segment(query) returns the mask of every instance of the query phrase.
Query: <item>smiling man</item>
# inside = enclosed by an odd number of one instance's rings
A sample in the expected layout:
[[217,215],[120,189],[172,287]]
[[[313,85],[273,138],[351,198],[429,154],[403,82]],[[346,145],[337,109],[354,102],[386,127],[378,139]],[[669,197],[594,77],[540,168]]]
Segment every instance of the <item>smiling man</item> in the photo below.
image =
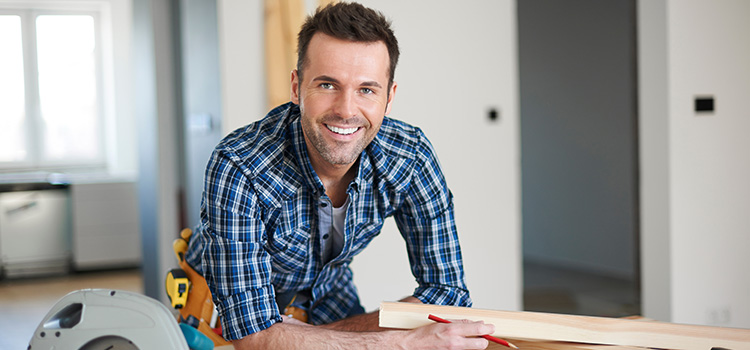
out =
[[394,217],[404,239],[417,288],[402,301],[467,306],[472,305],[464,280],[462,260],[454,218],[452,197],[431,145],[420,129],[388,117],[398,87],[393,79],[399,53],[397,41],[384,15],[355,3],[337,3],[319,10],[303,24],[298,40],[298,66],[291,76],[291,102],[275,108],[263,119],[231,133],[216,148],[207,168],[201,212],[201,222],[191,242],[186,260],[205,277],[222,319],[223,335],[241,349],[484,349],[488,341],[476,336],[493,333],[494,326],[469,321],[431,325],[409,331],[379,329],[377,311],[368,313],[361,307],[349,264],[380,232],[386,217]]

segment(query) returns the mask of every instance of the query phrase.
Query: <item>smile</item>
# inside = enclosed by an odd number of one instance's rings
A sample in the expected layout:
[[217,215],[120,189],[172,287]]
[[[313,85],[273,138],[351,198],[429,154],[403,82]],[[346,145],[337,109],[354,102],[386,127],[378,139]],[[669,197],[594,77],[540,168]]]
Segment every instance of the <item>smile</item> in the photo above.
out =
[[341,128],[333,126],[327,125],[328,124],[324,125],[331,131],[338,134],[343,135],[348,135],[352,134],[358,130],[359,129],[358,127],[348,128]]

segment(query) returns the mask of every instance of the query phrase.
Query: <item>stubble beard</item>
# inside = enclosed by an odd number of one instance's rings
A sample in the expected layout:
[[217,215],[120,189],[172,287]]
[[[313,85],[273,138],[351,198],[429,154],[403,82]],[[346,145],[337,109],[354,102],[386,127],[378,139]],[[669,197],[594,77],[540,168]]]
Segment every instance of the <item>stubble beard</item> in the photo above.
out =
[[[327,141],[322,134],[325,130],[321,130],[308,118],[303,115],[301,119],[303,130],[309,141],[324,161],[334,165],[349,165],[355,163],[367,145],[371,142],[373,137],[368,139],[367,135],[356,140],[354,144],[346,143],[342,143],[334,141]],[[326,117],[323,122],[328,121],[340,120],[335,117]],[[339,123],[340,126],[346,123]],[[321,128],[327,128],[322,125]],[[356,132],[363,132],[361,130]]]

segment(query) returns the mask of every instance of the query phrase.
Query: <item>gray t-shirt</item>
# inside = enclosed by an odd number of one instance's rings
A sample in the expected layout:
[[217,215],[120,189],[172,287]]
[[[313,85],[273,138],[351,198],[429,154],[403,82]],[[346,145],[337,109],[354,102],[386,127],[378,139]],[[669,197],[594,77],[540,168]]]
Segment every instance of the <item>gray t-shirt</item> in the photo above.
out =
[[327,263],[342,252],[344,241],[344,232],[346,212],[350,202],[350,198],[348,196],[346,201],[340,208],[334,208],[328,198],[318,206],[319,228],[320,236],[323,241],[323,247],[322,251],[323,257],[323,262]]

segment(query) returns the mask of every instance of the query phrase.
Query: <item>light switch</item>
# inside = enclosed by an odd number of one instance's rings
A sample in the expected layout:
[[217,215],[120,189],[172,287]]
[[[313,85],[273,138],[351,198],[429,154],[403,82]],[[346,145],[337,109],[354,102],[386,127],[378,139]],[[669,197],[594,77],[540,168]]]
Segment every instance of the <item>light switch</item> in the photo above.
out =
[[713,96],[696,96],[694,106],[695,112],[701,114],[707,113],[711,113],[715,111],[715,100]]

